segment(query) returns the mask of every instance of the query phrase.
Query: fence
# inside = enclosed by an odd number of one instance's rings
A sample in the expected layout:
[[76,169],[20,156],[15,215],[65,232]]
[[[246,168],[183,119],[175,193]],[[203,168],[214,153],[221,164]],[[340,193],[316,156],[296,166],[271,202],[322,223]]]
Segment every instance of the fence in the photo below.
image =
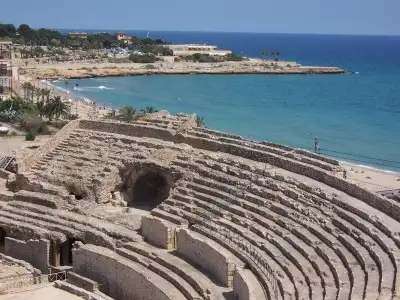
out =
[[34,288],[36,288],[41,285],[46,285],[50,284],[55,281],[59,280],[64,281],[66,280],[66,271],[62,272],[43,275],[35,276],[31,274],[22,275],[18,276],[13,276],[5,278],[0,279],[0,294],[5,294],[27,290]]

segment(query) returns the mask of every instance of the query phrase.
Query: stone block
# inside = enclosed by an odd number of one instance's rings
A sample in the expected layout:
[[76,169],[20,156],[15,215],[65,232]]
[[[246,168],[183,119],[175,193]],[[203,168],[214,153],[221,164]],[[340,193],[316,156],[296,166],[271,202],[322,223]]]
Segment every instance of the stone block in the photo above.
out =
[[176,231],[177,225],[152,216],[142,216],[142,224],[141,228],[142,234],[148,242],[156,246],[161,247],[167,249],[175,249],[176,245]]

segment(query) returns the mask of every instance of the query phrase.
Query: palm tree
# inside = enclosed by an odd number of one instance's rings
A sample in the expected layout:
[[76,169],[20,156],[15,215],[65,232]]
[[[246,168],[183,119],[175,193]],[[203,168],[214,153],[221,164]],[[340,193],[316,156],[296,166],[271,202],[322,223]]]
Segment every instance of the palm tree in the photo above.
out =
[[38,115],[42,118],[47,114],[46,109],[47,109],[46,104],[44,101],[40,101],[36,103],[36,109],[38,113]]
[[46,88],[42,88],[41,90],[40,88],[40,94],[42,98],[42,101],[45,101],[45,96],[46,98],[46,100],[48,103],[51,91],[50,90]]
[[268,55],[268,50],[263,50],[261,54],[262,59],[264,59],[265,60]]
[[129,123],[133,121],[137,118],[136,114],[136,110],[131,106],[129,105],[127,106],[126,106],[121,109],[118,117],[123,121]]
[[196,117],[196,123],[198,127],[205,127],[205,122],[203,117],[197,116]]
[[61,97],[57,95],[50,99],[49,104],[48,102],[45,106],[45,111],[50,121],[55,117],[58,121],[60,117],[67,118],[70,114],[70,108],[67,104],[62,101]]
[[148,106],[143,109],[141,109],[141,112],[146,115],[147,114],[149,114],[154,113],[159,111],[157,110],[153,107],[152,106]]
[[24,91],[24,98],[27,99],[31,100],[33,97],[33,93],[34,87],[32,83],[28,82],[25,82],[21,84],[21,87]]

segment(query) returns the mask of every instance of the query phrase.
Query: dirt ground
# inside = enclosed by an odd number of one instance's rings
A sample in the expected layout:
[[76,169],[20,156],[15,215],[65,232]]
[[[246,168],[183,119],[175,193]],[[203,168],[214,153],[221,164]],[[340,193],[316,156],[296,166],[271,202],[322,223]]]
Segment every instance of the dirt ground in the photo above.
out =
[[23,292],[4,295],[0,296],[0,300],[38,300],[56,300],[54,299],[61,300],[82,300],[82,298],[64,291],[59,289],[52,286],[46,286],[41,288]]

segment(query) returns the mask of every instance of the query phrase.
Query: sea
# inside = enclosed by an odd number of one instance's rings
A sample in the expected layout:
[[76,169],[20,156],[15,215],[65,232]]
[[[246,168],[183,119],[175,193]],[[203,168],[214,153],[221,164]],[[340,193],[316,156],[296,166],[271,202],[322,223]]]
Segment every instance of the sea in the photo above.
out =
[[[88,98],[102,105],[120,108],[128,104],[137,109],[150,106],[173,113],[182,112],[190,114],[195,113],[203,118],[207,127],[240,135],[252,140],[274,142],[313,151],[316,138],[320,153],[342,161],[392,172],[400,172],[400,36],[379,36],[243,33],[136,31],[126,30],[126,34],[144,37],[148,34],[152,38],[159,38],[176,43],[196,43],[216,45],[221,49],[229,49],[238,54],[249,57],[260,57],[263,50],[275,50],[280,52],[281,60],[295,61],[303,65],[320,66],[337,66],[353,73],[340,75],[160,75],[154,76],[99,78],[80,80],[69,80],[69,86],[77,96]],[[58,80],[53,83],[60,89],[65,88],[64,82]]]

